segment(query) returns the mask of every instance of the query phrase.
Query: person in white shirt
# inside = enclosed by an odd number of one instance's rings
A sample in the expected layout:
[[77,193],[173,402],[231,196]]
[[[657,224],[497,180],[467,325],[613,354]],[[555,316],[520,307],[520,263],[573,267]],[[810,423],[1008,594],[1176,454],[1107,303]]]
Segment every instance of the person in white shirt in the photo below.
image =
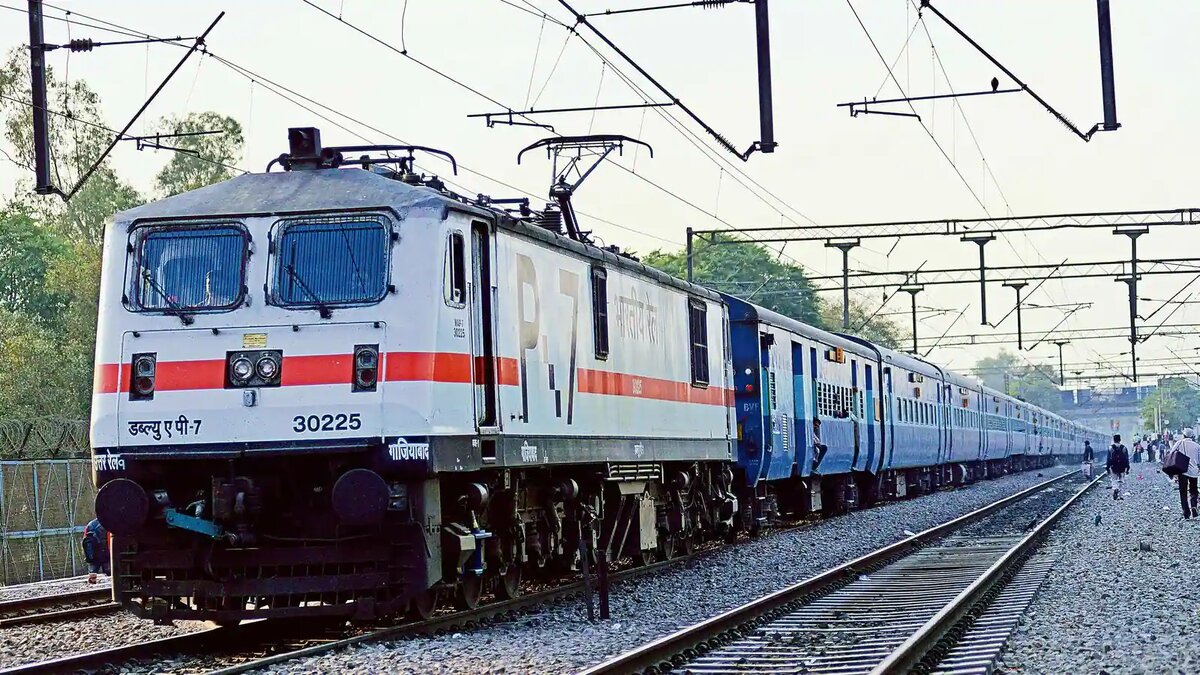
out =
[[1198,478],[1200,478],[1200,443],[1195,442],[1195,431],[1191,428],[1184,428],[1183,433],[1183,438],[1176,443],[1172,449],[1179,451],[1188,458],[1189,462],[1186,470],[1178,476],[1178,482],[1181,506],[1184,518],[1189,519],[1200,516],[1198,509]]

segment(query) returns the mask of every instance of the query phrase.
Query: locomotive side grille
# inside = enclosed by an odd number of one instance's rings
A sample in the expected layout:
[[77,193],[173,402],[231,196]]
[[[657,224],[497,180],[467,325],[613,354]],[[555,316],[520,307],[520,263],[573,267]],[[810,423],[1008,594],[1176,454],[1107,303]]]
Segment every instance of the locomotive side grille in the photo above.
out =
[[662,470],[661,465],[653,463],[621,463],[607,465],[606,481],[661,480],[662,476]]

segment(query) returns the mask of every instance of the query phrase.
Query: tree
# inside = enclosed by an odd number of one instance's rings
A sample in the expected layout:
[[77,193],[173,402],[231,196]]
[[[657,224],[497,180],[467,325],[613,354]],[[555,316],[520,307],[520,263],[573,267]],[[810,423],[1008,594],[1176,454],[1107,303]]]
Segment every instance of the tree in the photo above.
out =
[[841,302],[822,301],[821,306],[822,326],[833,332],[846,333],[860,337],[880,346],[899,351],[908,350],[911,339],[911,332],[899,323],[873,315],[875,311],[862,302],[852,299],[850,305],[849,320],[850,330],[843,329],[843,314]]
[[1155,391],[1143,398],[1140,407],[1140,412],[1144,428],[1148,429],[1159,430],[1165,420],[1175,428],[1194,425],[1200,417],[1200,394],[1195,385],[1183,378],[1165,378],[1160,380]]
[[13,203],[0,211],[0,309],[28,317],[31,321],[44,326],[56,322],[66,304],[66,298],[45,286],[45,277],[56,259],[65,253],[67,247],[61,239],[38,222],[21,205]]
[[218,130],[223,133],[185,136],[164,140],[164,144],[190,152],[175,152],[155,178],[156,187],[163,196],[170,196],[229,179],[235,174],[227,165],[234,165],[241,157],[244,141],[241,124],[231,117],[212,112],[190,113],[182,117],[168,117],[160,121],[161,134],[195,134],[199,132]]
[[[67,84],[56,78],[53,69],[46,68],[47,96],[50,108],[55,114],[47,116],[52,180],[61,189],[70,190],[99,157],[114,136],[107,128],[100,113],[100,97],[82,79]],[[119,179],[107,158],[68,204],[53,198],[35,198],[31,196],[31,181],[27,178],[19,180],[15,197],[46,226],[56,229],[69,241],[81,241],[100,248],[105,222],[115,212],[140,204],[143,200],[135,189]],[[13,150],[2,154],[11,162],[32,171],[34,154],[32,108],[24,102],[31,101],[28,53],[23,49],[13,49],[0,72],[0,114],[3,118],[3,138]]]
[[[9,203],[0,208],[0,373],[0,417],[7,419],[54,417],[86,419],[90,413],[101,250],[105,225],[115,213],[143,203],[140,193],[122,179],[106,159],[67,203],[55,197],[33,197],[31,178],[20,178]],[[100,97],[83,81],[61,82],[48,70],[47,85],[50,108],[49,131],[53,181],[62,189],[71,189],[114,138],[100,114]],[[175,153],[156,177],[155,186],[166,196],[229,178],[231,171],[206,159],[231,164],[240,157],[243,142],[241,126],[236,120],[209,111],[160,121],[159,127],[168,133],[221,129],[223,134],[183,137],[167,144],[192,150],[200,155]],[[32,171],[33,145],[27,50],[11,51],[0,72],[0,158]]]
[[978,361],[975,369],[985,386],[1005,393],[1018,399],[1051,411],[1059,411],[1062,406],[1061,393],[1053,370],[1048,367],[1020,363],[1017,356],[1005,350],[1001,350],[996,356],[983,358]]
[[[727,235],[713,235],[717,243],[696,239],[693,256],[695,281],[700,284],[748,300],[771,310],[811,325],[821,326],[820,307],[813,285],[808,279],[805,270],[799,266],[783,262],[762,246],[739,240]],[[642,257],[642,262],[679,278],[685,278],[687,270],[687,251],[667,252],[656,250]]]

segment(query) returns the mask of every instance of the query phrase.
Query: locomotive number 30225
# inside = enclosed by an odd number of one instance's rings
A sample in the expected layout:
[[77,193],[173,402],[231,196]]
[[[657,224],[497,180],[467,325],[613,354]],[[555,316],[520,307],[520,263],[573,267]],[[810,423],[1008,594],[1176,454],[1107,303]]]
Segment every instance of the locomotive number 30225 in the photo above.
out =
[[304,416],[300,415],[293,418],[293,431],[297,433],[333,431],[358,430],[362,425],[360,413],[338,413],[334,414],[314,415]]

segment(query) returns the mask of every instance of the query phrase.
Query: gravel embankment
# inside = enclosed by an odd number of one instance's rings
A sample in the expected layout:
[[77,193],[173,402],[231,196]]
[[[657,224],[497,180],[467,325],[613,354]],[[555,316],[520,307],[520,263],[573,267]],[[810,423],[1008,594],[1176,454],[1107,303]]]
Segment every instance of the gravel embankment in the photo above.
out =
[[9,627],[0,632],[0,667],[8,667],[79,654],[83,652],[121,646],[200,630],[210,625],[203,622],[178,622],[173,626],[157,626],[147,620],[139,619],[128,613],[120,613],[69,621]]
[[0,586],[0,602],[87,590],[102,589],[107,589],[111,587],[110,578],[104,575],[100,575],[97,584],[91,585],[87,583],[87,575],[47,581],[6,586]]
[[520,674],[572,672],[808,577],[907,536],[904,531],[918,532],[1074,468],[1058,467],[979,483],[966,489],[943,492],[821,522],[802,529],[778,533],[659,574],[615,585],[611,595],[612,620],[590,624],[580,601],[551,602],[540,613],[490,625],[475,631],[362,646],[334,654],[289,662],[271,670],[277,673],[337,672],[446,674],[453,673]]
[[1157,464],[1136,464],[1126,484],[1127,497],[1114,502],[1106,480],[1070,510],[1047,540],[1047,546],[1063,551],[1002,656],[1002,672],[1011,674],[1058,673],[1158,674],[1200,672],[1200,643],[1196,618],[1200,602],[1200,520],[1183,521],[1176,486],[1160,472]]

